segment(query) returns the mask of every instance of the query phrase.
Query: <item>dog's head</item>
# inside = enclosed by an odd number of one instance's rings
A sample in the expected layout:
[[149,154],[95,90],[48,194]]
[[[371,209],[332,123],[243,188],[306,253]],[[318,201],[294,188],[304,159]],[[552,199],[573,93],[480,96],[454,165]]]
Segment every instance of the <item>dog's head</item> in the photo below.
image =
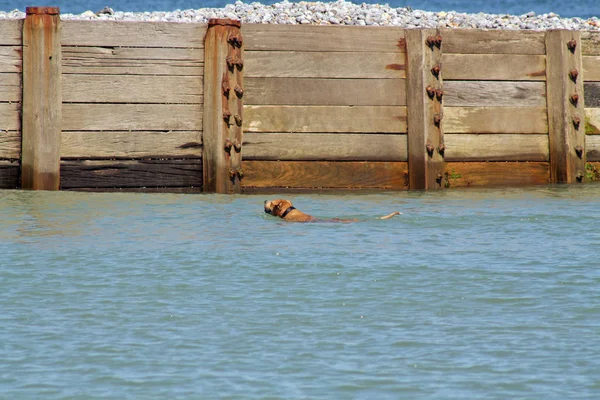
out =
[[269,214],[283,218],[286,215],[284,215],[290,208],[293,209],[293,205],[289,200],[281,199],[275,199],[277,200],[265,201],[264,206],[264,211]]

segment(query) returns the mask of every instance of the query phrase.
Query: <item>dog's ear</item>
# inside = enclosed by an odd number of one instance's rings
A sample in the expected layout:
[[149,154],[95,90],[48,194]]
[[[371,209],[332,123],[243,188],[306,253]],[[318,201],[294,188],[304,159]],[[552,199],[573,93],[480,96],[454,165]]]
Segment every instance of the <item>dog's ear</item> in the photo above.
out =
[[281,203],[279,200],[275,200],[271,202],[272,209],[271,214],[275,216],[279,216],[280,209],[281,205]]

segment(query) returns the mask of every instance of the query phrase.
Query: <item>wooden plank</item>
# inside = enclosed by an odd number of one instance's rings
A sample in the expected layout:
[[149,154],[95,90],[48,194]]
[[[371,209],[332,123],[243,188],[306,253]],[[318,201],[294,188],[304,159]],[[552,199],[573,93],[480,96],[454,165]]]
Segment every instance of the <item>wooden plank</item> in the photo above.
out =
[[428,90],[436,90],[440,93],[443,89],[441,73],[436,75],[431,72],[434,66],[439,66],[442,57],[441,49],[435,46],[428,46],[427,42],[430,37],[439,37],[439,32],[432,30],[407,30],[406,35],[407,59],[407,108],[409,183],[410,189],[428,189],[441,188],[440,176],[444,168],[443,150],[439,150],[444,143],[444,137],[441,124],[434,122],[434,118],[443,116],[442,97],[428,93]]
[[600,134],[600,108],[584,108],[585,116],[585,134]]
[[546,107],[444,107],[444,111],[443,124],[445,133],[486,133],[527,134],[548,133],[547,113]]
[[6,159],[17,160],[21,158],[21,149],[22,145],[21,138],[21,131],[0,131],[0,159]]
[[16,160],[14,161],[0,160],[0,189],[15,189],[19,188],[20,184],[20,163]]
[[317,106],[321,105],[328,106],[406,106],[406,96],[405,81],[401,79],[396,80],[384,79],[315,79],[293,78],[246,78],[245,104],[256,105],[308,105]]
[[242,184],[245,191],[254,188],[310,188],[314,189],[327,188],[353,188],[394,189],[399,190],[408,188],[407,173],[408,164],[404,162],[342,162],[314,161],[310,162],[294,161],[244,161],[244,177]]
[[62,48],[63,56],[63,74],[81,74],[132,75],[203,76],[204,49],[195,48],[148,48],[98,47],[70,47],[66,46]]
[[124,131],[133,130],[146,131],[150,130],[165,131],[197,131],[202,130],[202,122],[203,114],[201,105],[169,104],[160,105],[156,104],[82,104],[64,103],[63,108],[63,131]]
[[442,57],[442,62],[445,80],[484,80],[507,81],[542,81],[546,79],[545,55],[518,55],[496,54],[444,54]]
[[246,133],[244,143],[244,160],[294,160],[298,161],[317,160],[356,161],[407,161],[407,135],[377,134],[324,134],[312,133],[307,134],[297,133]]
[[446,154],[445,159],[448,161],[549,161],[548,134],[531,134],[527,135],[517,134],[445,134]]
[[518,54],[541,55],[545,54],[545,39],[544,32],[538,31],[512,30],[485,30],[463,29],[442,29],[443,45],[443,50],[445,54],[451,53],[460,54]]
[[586,81],[600,81],[600,55],[598,56],[586,56],[582,57],[583,72],[583,76],[582,78]]
[[5,20],[0,20],[0,46],[22,46],[22,37],[23,19],[7,19]]
[[583,99],[583,79],[569,80],[569,72],[575,69],[581,72],[582,64],[581,46],[577,45],[574,49],[569,49],[568,44],[572,42],[577,44],[581,43],[579,31],[554,30],[546,32],[547,64],[547,90],[550,161],[550,175],[552,183],[573,183],[583,181],[585,166],[585,137],[584,124],[573,124],[575,119],[581,120],[584,115],[584,105],[582,100],[574,101],[572,96],[578,96]]
[[347,132],[359,133],[363,132],[386,133],[406,133],[406,107],[398,106],[359,106],[355,107],[335,106],[253,106],[245,105],[244,110],[244,131],[260,133],[273,132],[302,132],[306,133],[317,132],[324,133]]
[[375,78],[394,79],[405,78],[405,54],[398,51],[394,53],[339,52],[319,52],[273,51],[255,51],[246,53],[244,68],[246,77],[260,78],[267,77],[321,78],[354,78],[358,79]]
[[68,74],[63,76],[63,101],[77,103],[113,103],[198,104],[203,103],[203,81],[197,77],[177,76],[103,75],[90,75]]
[[352,52],[392,52],[401,51],[405,48],[404,35],[404,29],[397,27],[331,26],[302,25],[252,24],[243,24],[242,29],[246,51],[279,51]]
[[0,73],[22,73],[22,47],[18,46],[0,46]]
[[79,46],[130,47],[185,48],[204,48],[204,39],[206,32],[207,24],[163,22],[111,21],[86,21],[64,20],[63,25],[62,46]]
[[445,184],[452,188],[467,187],[483,187],[531,185],[540,185],[549,184],[549,162],[446,162]]
[[23,189],[46,190],[58,190],[60,181],[60,148],[62,123],[61,54],[60,40],[61,28],[57,7],[28,7],[23,29],[23,96],[21,185]]
[[582,56],[600,56],[600,32],[585,31],[581,33]]
[[202,187],[202,161],[198,159],[188,160],[146,160],[124,161],[113,160],[91,161],[87,160],[79,161],[61,161],[61,189],[94,188],[124,188],[177,187]]
[[592,108],[596,108],[600,107],[600,82],[585,82],[584,87],[585,107]]
[[62,133],[61,155],[62,159],[69,158],[88,159],[105,158],[199,158],[202,154],[202,140],[200,131],[137,131],[133,132],[115,131],[94,132],[90,131],[67,131]]
[[22,98],[22,74],[14,73],[2,73],[0,76],[0,102],[20,102]]
[[444,88],[444,107],[546,107],[546,86],[545,82],[525,82],[527,81],[513,82],[479,81],[445,81]]
[[0,131],[19,130],[21,129],[21,121],[20,112],[21,108],[20,104],[16,103],[0,103]]
[[585,140],[586,158],[588,162],[600,162],[600,135],[586,135]]

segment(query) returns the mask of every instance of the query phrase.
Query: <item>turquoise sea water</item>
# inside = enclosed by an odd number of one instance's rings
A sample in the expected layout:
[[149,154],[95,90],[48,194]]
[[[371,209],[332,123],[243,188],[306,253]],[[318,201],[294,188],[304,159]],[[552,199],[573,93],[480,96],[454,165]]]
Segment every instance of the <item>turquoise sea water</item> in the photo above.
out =
[[[244,196],[0,191],[0,398],[13,399],[280,399],[594,399],[600,391],[600,185],[424,192],[287,195],[298,208],[315,216],[359,218],[357,223],[287,223],[263,213],[263,200],[282,196]],[[401,210],[403,215],[384,221],[373,217]]]

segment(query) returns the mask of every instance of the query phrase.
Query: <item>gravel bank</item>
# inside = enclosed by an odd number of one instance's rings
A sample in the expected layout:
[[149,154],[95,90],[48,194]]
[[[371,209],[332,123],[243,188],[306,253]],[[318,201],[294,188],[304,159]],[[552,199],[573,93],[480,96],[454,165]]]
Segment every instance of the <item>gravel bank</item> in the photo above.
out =
[[[405,28],[474,28],[478,29],[535,30],[561,29],[578,30],[600,30],[600,16],[585,20],[580,18],[563,18],[553,13],[538,15],[532,12],[523,15],[493,14],[469,14],[452,11],[442,12],[431,12],[419,10],[413,10],[409,7],[393,8],[388,5],[370,4],[356,4],[344,1],[328,2],[303,2],[293,3],[285,1],[271,5],[238,1],[223,8],[207,8],[183,10],[177,10],[169,12],[146,12],[142,13],[122,12],[107,7],[103,10],[87,11],[81,14],[62,14],[62,20],[99,20],[132,21],[206,22],[211,18],[229,18],[238,19],[245,23],[340,25],[398,26]],[[18,19],[26,17],[24,12],[15,10],[11,12],[0,12],[0,19]]]

